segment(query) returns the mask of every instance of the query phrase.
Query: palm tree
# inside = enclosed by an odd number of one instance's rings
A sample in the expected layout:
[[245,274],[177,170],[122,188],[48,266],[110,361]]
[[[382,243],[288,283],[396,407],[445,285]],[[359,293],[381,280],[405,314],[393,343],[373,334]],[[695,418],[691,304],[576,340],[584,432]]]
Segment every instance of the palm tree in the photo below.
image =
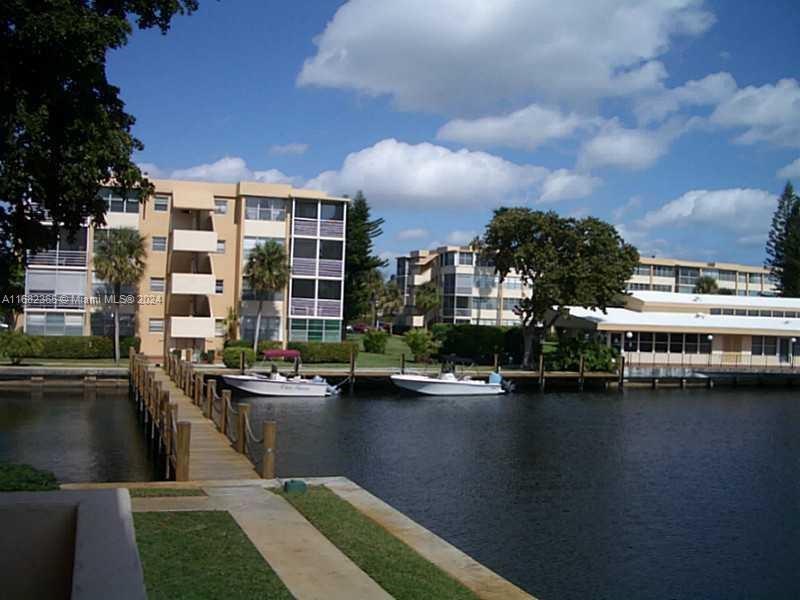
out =
[[269,240],[258,245],[251,251],[243,275],[249,279],[250,286],[254,293],[255,297],[259,300],[254,339],[253,349],[257,352],[263,307],[265,297],[286,287],[289,280],[290,271],[287,256],[283,246],[272,240]]
[[99,278],[112,286],[114,297],[114,340],[115,362],[119,362],[120,356],[119,311],[121,291],[123,287],[136,286],[144,273],[146,256],[145,243],[145,238],[132,228],[118,228],[105,231],[105,235],[100,236],[95,248],[94,261],[94,268]]
[[239,318],[234,308],[232,307],[228,307],[227,315],[224,320],[225,330],[225,341],[227,342],[236,338],[238,332]]
[[439,307],[440,303],[440,299],[438,291],[433,282],[427,282],[419,286],[415,291],[415,305],[419,312],[423,315],[426,329],[427,327],[427,319],[425,318],[429,312]]
[[379,305],[382,315],[389,318],[389,322],[390,336],[392,333],[394,318],[403,310],[403,297],[400,289],[395,281],[390,281],[384,287],[379,301]]
[[376,268],[367,273],[365,279],[365,284],[367,289],[371,313],[370,318],[370,326],[377,326],[377,315],[378,305],[383,294],[384,286],[383,276],[380,270]]
[[702,276],[696,280],[694,288],[694,293],[701,294],[715,294],[719,292],[719,288],[716,279],[710,276]]

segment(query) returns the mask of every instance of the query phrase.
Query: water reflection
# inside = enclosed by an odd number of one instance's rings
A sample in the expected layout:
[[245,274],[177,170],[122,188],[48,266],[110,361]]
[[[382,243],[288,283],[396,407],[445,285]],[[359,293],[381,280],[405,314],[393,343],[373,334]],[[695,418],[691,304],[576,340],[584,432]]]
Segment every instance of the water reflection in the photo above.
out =
[[36,467],[53,471],[61,482],[143,481],[158,478],[143,434],[138,424],[135,408],[128,399],[126,390],[86,388],[80,390],[73,388],[33,388],[29,391],[0,391],[0,461],[31,464]]
[[277,472],[281,476],[342,474],[352,479],[526,589],[543,598],[663,598],[800,597],[800,582],[793,563],[800,551],[800,404],[789,390],[690,390],[631,390],[621,394],[516,394],[499,398],[417,399],[386,390],[322,400],[274,400],[250,397],[254,426],[267,417],[278,422]]

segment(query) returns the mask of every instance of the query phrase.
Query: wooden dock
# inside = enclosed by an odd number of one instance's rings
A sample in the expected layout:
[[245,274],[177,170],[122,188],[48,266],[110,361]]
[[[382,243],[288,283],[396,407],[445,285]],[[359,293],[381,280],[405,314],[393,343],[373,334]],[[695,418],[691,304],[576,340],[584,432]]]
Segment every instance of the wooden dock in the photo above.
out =
[[217,396],[213,381],[203,385],[201,376],[192,376],[190,367],[172,361],[167,366],[167,370],[149,364],[144,357],[131,354],[130,361],[132,395],[144,414],[146,431],[165,450],[168,479],[172,474],[177,481],[200,480],[236,480],[257,479],[261,477],[247,457],[246,451],[248,439],[258,444],[272,437],[267,450],[272,456],[274,443],[274,423],[264,425],[264,430],[268,434],[259,440],[254,437],[250,428],[247,409],[236,411],[231,407],[229,391]]

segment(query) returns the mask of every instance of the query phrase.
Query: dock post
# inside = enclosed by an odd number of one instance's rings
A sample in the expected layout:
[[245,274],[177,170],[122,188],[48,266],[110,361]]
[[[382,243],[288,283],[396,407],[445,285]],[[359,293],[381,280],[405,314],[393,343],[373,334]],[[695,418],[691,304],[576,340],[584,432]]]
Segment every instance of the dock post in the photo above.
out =
[[540,391],[544,392],[545,388],[544,364],[544,358],[543,353],[540,352],[539,359],[539,375],[538,375]]
[[221,411],[220,430],[227,438],[227,422],[228,416],[227,411],[227,407],[230,401],[231,395],[231,390],[222,390],[222,404]]
[[191,437],[191,422],[182,421],[177,424],[176,454],[175,477],[176,481],[189,481],[189,476],[190,441]]
[[583,391],[584,387],[584,377],[585,359],[582,353],[579,360],[579,377],[578,381],[579,391]]
[[349,392],[352,394],[354,390],[355,376],[355,351],[351,348],[350,354],[349,375]]
[[625,356],[621,355],[620,357],[618,371],[618,389],[622,389],[624,385],[624,380],[625,360]]
[[262,471],[262,478],[267,479],[275,479],[275,453],[276,431],[276,421],[265,421],[263,424],[263,448]]
[[238,413],[237,432],[236,451],[242,454],[246,454],[246,439],[247,433],[246,428],[246,424],[250,409],[250,404],[239,404]]
[[496,352],[493,356],[493,368],[496,373],[498,370],[499,360],[499,356]]
[[239,366],[240,374],[244,376],[245,368],[245,363],[244,352],[242,349],[239,354]]
[[206,401],[205,416],[213,421],[213,404],[214,396],[216,392],[216,381],[210,379],[206,387],[207,392],[206,397]]
[[401,356],[401,374],[404,374],[405,372],[405,364],[406,362],[405,353],[402,353]]
[[170,425],[169,416],[170,418],[169,391],[162,389],[160,393],[159,406],[159,412],[160,416],[159,425],[160,430],[159,435],[159,452],[163,446],[162,445],[168,449],[166,441]]

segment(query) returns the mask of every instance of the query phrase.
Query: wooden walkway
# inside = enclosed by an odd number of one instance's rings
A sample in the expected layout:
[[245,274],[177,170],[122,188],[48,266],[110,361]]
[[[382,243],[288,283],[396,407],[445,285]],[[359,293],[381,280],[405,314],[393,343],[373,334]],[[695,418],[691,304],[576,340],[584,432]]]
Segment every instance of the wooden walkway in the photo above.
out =
[[177,386],[161,368],[157,368],[155,377],[169,393],[170,402],[177,404],[178,409],[177,420],[191,423],[191,435],[189,455],[189,480],[209,480],[256,479],[260,477],[251,463],[244,454],[237,453],[226,436],[219,432],[211,420],[204,416],[201,409]]

